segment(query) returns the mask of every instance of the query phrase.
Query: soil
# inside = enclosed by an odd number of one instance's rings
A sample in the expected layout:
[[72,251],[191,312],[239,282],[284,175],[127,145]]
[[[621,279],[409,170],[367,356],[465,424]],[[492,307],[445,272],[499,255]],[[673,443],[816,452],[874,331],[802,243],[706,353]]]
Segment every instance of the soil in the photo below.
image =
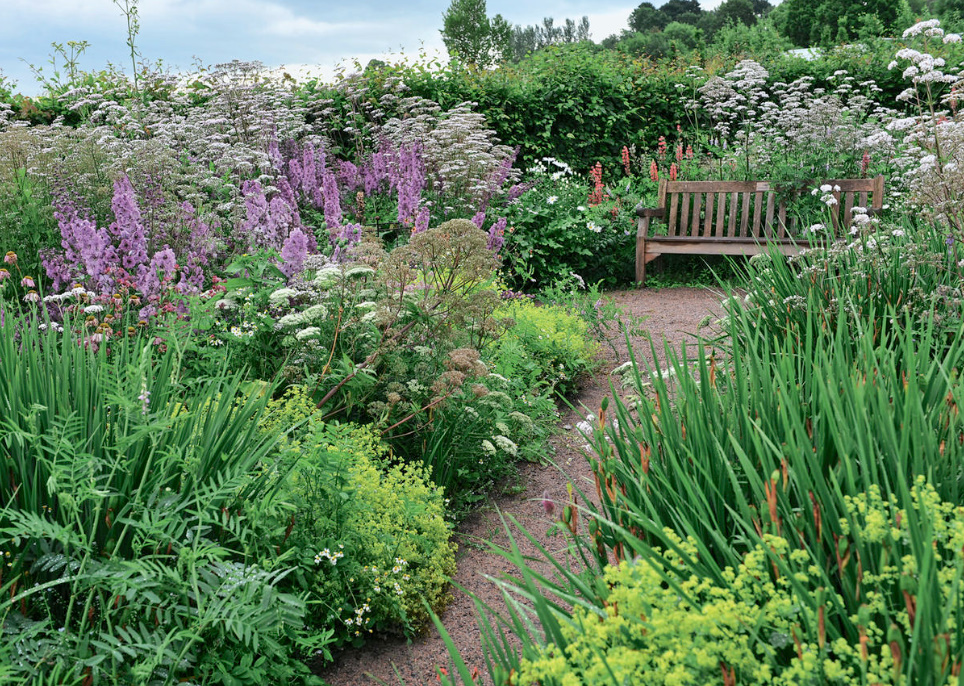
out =
[[[544,534],[553,522],[541,506],[545,496],[559,504],[567,501],[566,484],[570,481],[591,484],[591,474],[582,449],[585,442],[574,427],[588,412],[598,413],[601,400],[610,393],[610,370],[629,359],[625,341],[618,333],[614,338],[615,352],[606,346],[604,364],[593,377],[585,380],[572,404],[578,409],[561,411],[559,431],[552,439],[554,454],[546,456],[556,464],[521,464],[518,484],[471,515],[459,527],[454,537],[460,548],[455,583],[495,608],[504,607],[499,590],[488,578],[510,573],[510,564],[487,548],[486,541],[505,546],[506,539],[500,515],[511,515],[550,551],[563,545],[559,537],[550,539]],[[345,650],[336,655],[334,662],[319,674],[331,686],[363,686],[370,684],[425,686],[436,684],[436,666],[449,666],[448,650],[435,628],[411,642],[398,638],[382,638],[370,641],[362,648]],[[700,323],[708,315],[718,316],[721,294],[710,289],[676,288],[611,292],[607,294],[623,311],[625,320],[641,317],[644,334],[630,339],[636,356],[652,362],[648,334],[656,344],[658,361],[663,363],[662,339],[676,348],[695,339]],[[485,671],[474,605],[468,594],[453,587],[453,600],[442,615],[443,623],[467,665]],[[523,552],[535,552],[534,548],[519,545]],[[491,683],[487,676],[480,683]]]

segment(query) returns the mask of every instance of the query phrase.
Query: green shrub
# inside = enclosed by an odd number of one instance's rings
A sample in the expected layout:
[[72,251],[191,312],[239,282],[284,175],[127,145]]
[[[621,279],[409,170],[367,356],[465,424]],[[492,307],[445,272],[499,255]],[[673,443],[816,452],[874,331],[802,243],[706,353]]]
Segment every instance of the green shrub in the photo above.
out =
[[509,319],[514,323],[493,345],[486,358],[492,360],[494,371],[506,377],[524,379],[530,389],[544,385],[563,393],[573,390],[580,377],[596,367],[599,347],[590,334],[588,323],[561,306],[551,304],[538,306],[525,299],[506,303],[496,311],[496,317]]
[[294,558],[298,588],[308,594],[308,621],[319,629],[332,630],[338,642],[356,641],[375,631],[414,634],[423,628],[427,618],[423,600],[438,612],[447,603],[447,582],[456,569],[442,490],[430,483],[424,471],[416,466],[391,464],[385,446],[370,427],[324,423],[305,389],[294,388],[272,403],[263,429],[269,432],[286,425],[297,427],[285,448],[294,465],[279,497],[288,504],[276,527],[277,545]]

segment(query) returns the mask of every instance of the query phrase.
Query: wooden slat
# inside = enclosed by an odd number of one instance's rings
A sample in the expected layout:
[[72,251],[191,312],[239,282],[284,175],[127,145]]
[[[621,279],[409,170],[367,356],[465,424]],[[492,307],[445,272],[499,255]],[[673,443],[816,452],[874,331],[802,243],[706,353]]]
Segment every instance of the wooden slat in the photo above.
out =
[[778,211],[778,231],[777,236],[782,239],[787,236],[787,216],[786,203],[781,201]]
[[712,237],[711,229],[713,224],[713,215],[715,194],[707,192],[704,213],[705,217],[703,223],[702,235],[705,237]]
[[844,207],[842,219],[842,228],[844,231],[849,230],[852,219],[852,211],[855,204],[854,201],[854,192],[844,192]]
[[784,254],[795,254],[808,246],[806,241],[795,243],[791,241],[774,241],[769,244],[753,240],[741,239],[708,240],[702,237],[671,238],[667,237],[652,237],[647,240],[647,254],[657,253],[662,254],[698,254],[751,255],[766,252],[770,245],[774,246]]
[[832,224],[835,231],[839,231],[841,224],[841,197],[842,189],[839,191],[833,191],[832,194],[836,202],[831,206],[829,208],[831,214]]
[[724,231],[725,206],[727,198],[727,194],[724,192],[718,194],[716,199],[717,203],[717,214],[713,229],[713,237],[723,236]]
[[757,190],[761,183],[769,190],[769,182],[751,181],[670,181],[667,186],[667,194],[678,193],[734,192],[752,192]]
[[747,192],[745,193],[741,193],[742,201],[742,214],[740,224],[740,236],[747,237],[747,232],[749,217],[751,192]]
[[682,195],[682,209],[680,225],[678,234],[670,234],[673,235],[678,235],[683,236],[687,235],[689,221],[689,217],[691,201],[691,194],[685,191]]
[[879,175],[874,179],[873,198],[873,207],[878,210],[882,208],[884,200],[884,179],[883,175]]
[[679,199],[679,194],[672,194],[670,202],[670,209],[668,223],[668,235],[675,235],[678,209]]
[[826,184],[833,186],[839,186],[841,191],[873,191],[876,179],[831,179],[814,183],[815,186]]
[[868,200],[868,193],[864,191],[865,192],[860,192],[858,196],[859,206],[869,209]]
[[773,223],[776,197],[776,193],[774,192],[767,193],[766,217],[764,229],[765,234],[768,238],[773,236]]
[[736,235],[736,224],[738,212],[738,206],[740,194],[736,192],[730,192],[729,229],[726,235],[732,237]]
[[696,193],[694,196],[694,204],[691,224],[689,230],[689,236],[699,236],[700,232],[701,214],[701,208],[703,193]]
[[657,208],[664,208],[665,206],[667,191],[667,184],[668,182],[666,178],[663,178],[659,180],[658,191]]
[[762,212],[763,192],[756,192],[754,195],[754,207],[752,236],[759,239],[762,235],[761,231],[762,217]]

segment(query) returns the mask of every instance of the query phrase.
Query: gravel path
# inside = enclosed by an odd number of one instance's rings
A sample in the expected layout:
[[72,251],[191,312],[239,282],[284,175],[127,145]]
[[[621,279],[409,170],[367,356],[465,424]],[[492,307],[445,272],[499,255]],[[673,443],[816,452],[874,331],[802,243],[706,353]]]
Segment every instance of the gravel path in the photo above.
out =
[[[506,542],[499,513],[511,514],[548,549],[560,546],[560,539],[547,540],[545,533],[551,522],[540,505],[543,492],[558,503],[565,502],[567,480],[591,482],[591,473],[581,451],[583,441],[576,431],[562,430],[552,440],[555,450],[554,460],[565,473],[554,467],[536,464],[520,465],[522,493],[497,497],[464,521],[456,533],[459,550],[456,583],[495,607],[503,606],[499,592],[486,576],[497,576],[510,571],[510,565],[502,558],[488,551],[481,541],[491,541],[501,546]],[[336,661],[320,674],[330,686],[362,686],[381,683],[393,685],[428,686],[436,683],[436,665],[448,666],[448,653],[442,640],[434,629],[410,643],[400,639],[380,639],[371,641],[360,649],[345,650],[336,656]],[[718,313],[720,294],[708,289],[679,288],[611,292],[607,295],[628,315],[645,318],[641,326],[657,343],[657,354],[661,358],[659,340],[664,339],[675,346],[692,340],[700,322],[707,314]],[[441,618],[467,664],[485,672],[473,602],[465,593],[455,590],[453,600]],[[609,370],[628,359],[624,340],[617,340],[617,355],[607,348],[605,364],[595,376],[587,381],[574,401],[577,411],[566,410],[560,420],[561,427],[572,427],[588,412],[597,412],[602,399],[609,394]],[[632,339],[633,349],[640,358],[651,359],[648,340],[641,337]]]

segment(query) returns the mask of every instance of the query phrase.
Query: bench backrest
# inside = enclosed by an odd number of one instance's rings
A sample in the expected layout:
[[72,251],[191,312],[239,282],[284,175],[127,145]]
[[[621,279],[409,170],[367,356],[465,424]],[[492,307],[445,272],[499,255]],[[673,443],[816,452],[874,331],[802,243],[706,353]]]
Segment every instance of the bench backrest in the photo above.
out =
[[841,189],[832,193],[837,202],[828,208],[834,230],[839,229],[842,217],[845,227],[849,226],[852,209],[856,206],[881,210],[884,193],[884,176],[866,179],[835,179],[803,183],[788,191],[785,186],[766,181],[660,181],[657,207],[664,208],[669,237],[700,237],[704,239],[787,239],[799,234],[796,216],[787,216],[787,200],[811,191],[815,187],[826,184]]

